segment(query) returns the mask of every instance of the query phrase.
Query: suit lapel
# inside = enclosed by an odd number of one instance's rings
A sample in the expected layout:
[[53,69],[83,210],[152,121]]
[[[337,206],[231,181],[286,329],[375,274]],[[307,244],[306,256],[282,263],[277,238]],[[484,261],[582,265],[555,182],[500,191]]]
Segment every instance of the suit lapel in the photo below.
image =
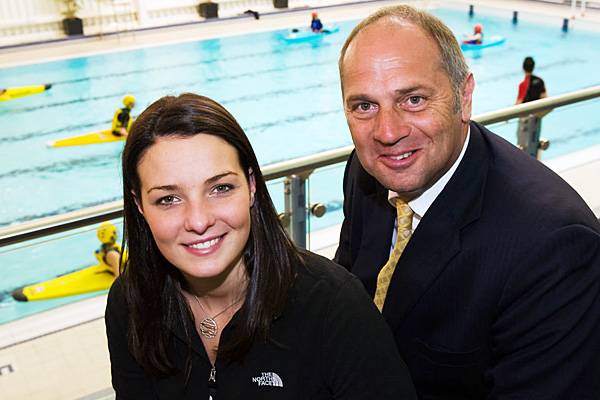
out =
[[423,217],[403,253],[394,272],[382,314],[393,329],[397,328],[416,303],[445,268],[456,254],[460,252],[460,229],[480,216],[482,195],[487,173],[487,154],[482,134],[478,125],[471,123],[470,140],[465,154],[453,176]]
[[391,243],[391,239],[394,227],[395,211],[390,205],[387,200],[387,190],[380,185],[376,191],[366,196],[362,205],[361,214],[366,222],[362,234],[360,248],[352,272],[360,278],[371,297],[374,296],[378,272],[388,259]]

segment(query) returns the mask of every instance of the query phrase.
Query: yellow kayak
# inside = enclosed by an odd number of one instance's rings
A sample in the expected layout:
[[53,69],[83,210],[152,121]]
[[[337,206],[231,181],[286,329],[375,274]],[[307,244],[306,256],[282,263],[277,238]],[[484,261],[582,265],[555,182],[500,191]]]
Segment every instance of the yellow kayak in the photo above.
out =
[[29,301],[44,300],[80,294],[109,289],[115,279],[115,277],[108,266],[100,264],[95,265],[46,281],[17,289],[12,294],[14,299],[20,301]]
[[79,135],[69,137],[48,142],[47,146],[56,148],[61,147],[75,146],[97,144],[121,141],[125,140],[127,136],[118,136],[114,135],[110,129],[101,131]]
[[0,88],[0,101],[5,101],[12,100],[18,98],[35,94],[41,93],[51,88],[52,84],[46,84],[42,85],[37,85],[17,87],[7,88],[2,92]]

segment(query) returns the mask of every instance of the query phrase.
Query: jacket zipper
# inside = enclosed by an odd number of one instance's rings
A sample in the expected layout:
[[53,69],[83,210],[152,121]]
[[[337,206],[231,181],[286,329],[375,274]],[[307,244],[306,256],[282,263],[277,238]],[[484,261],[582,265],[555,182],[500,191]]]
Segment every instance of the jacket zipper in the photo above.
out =
[[212,366],[212,367],[209,374],[208,383],[208,389],[209,395],[208,400],[216,400],[217,385],[216,378],[216,370],[215,366]]

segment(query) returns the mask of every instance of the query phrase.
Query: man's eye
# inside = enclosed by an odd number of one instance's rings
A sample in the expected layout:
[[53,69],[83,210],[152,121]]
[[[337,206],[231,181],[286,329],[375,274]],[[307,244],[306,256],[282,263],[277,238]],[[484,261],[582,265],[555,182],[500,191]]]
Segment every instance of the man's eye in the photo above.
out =
[[354,109],[359,112],[368,112],[373,110],[374,109],[374,105],[372,103],[366,102],[361,102],[363,103],[359,103],[354,106]]
[[422,103],[423,99],[423,97],[419,96],[410,96],[408,99],[409,104],[412,105],[419,105]]

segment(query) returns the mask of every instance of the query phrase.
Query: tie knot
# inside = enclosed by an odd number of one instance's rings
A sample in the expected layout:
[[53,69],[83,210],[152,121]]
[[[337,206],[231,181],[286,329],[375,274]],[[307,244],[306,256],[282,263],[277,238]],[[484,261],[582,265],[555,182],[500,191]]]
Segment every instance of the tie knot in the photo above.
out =
[[413,212],[408,203],[404,201],[399,198],[396,198],[396,209],[398,216],[410,216],[412,217]]

